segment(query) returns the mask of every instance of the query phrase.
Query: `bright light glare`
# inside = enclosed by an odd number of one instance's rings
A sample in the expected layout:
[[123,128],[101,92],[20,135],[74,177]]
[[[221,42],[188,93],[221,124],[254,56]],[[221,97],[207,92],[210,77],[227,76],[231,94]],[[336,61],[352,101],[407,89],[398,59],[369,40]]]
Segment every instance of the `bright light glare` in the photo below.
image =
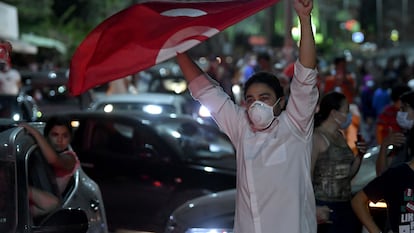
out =
[[174,138],[181,138],[181,134],[180,133],[176,131],[172,131],[171,134]]
[[218,229],[210,228],[191,228],[186,231],[186,233],[232,233],[233,231],[229,229],[222,229],[216,228]]
[[239,94],[241,93],[241,87],[238,85],[233,85],[232,87],[232,91],[233,93],[238,95]]
[[211,167],[204,167],[204,170],[207,172],[213,172],[213,168]]
[[153,114],[161,114],[163,110],[161,106],[155,105],[147,105],[143,107],[143,110],[148,113]]
[[21,119],[20,114],[16,113],[15,113],[12,118],[13,118],[14,121],[19,121]]
[[387,208],[387,204],[385,202],[381,202],[381,201],[376,203],[370,202],[369,203],[369,207],[380,208]]
[[108,104],[106,105],[105,105],[103,109],[104,111],[104,112],[108,113],[113,111],[114,108],[112,104]]
[[199,115],[202,117],[211,117],[210,111],[203,105],[202,105],[199,110]]
[[220,147],[219,146],[214,144],[210,144],[209,146],[209,150],[212,152],[219,152],[220,151]]
[[78,121],[71,121],[71,126],[74,128],[78,128],[80,124],[80,122]]

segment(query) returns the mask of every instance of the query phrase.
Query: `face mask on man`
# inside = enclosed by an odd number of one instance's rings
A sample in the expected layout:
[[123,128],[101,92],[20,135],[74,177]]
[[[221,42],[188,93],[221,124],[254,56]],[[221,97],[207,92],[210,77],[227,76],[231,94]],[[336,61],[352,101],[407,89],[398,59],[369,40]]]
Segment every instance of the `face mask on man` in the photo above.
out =
[[[340,123],[340,126],[338,126],[342,129],[345,129],[349,127],[352,122],[352,113],[348,112],[346,115],[346,120],[344,122]],[[340,112],[342,114],[346,114],[341,112]],[[337,119],[336,121],[339,123]]]
[[397,114],[396,120],[398,124],[401,128],[406,129],[408,130],[412,128],[414,124],[414,120],[410,120],[406,118],[408,118],[408,112],[398,111]]
[[261,130],[266,128],[270,126],[274,119],[274,114],[273,110],[275,106],[279,103],[281,99],[279,98],[273,106],[270,106],[263,102],[258,100],[252,103],[248,110],[248,114],[251,121],[256,129]]

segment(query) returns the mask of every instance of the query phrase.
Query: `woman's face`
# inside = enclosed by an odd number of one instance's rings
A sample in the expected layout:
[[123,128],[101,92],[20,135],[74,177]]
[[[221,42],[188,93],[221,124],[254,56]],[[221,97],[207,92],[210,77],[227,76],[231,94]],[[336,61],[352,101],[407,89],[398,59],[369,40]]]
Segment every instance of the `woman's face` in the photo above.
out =
[[340,124],[346,121],[347,120],[347,116],[350,110],[349,109],[349,105],[347,101],[345,99],[343,102],[342,100],[341,106],[338,110],[334,110],[334,119]]
[[52,128],[49,133],[48,137],[49,141],[54,149],[59,152],[63,151],[64,150],[69,146],[71,138],[71,135],[67,127],[58,125],[57,125],[53,127]]

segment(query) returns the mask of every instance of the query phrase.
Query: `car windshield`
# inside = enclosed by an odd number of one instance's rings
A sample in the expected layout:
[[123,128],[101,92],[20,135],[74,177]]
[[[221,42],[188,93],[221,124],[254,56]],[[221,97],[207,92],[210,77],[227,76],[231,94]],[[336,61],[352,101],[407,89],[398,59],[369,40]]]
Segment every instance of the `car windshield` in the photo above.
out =
[[134,102],[136,103],[107,103],[101,104],[95,109],[99,110],[97,111],[112,112],[135,111],[148,113],[153,114],[172,114],[177,112],[177,111],[174,106],[165,104],[158,104],[142,103],[138,103]]
[[15,165],[13,162],[2,160],[0,160],[0,232],[14,232],[14,228],[16,225],[16,210],[17,206],[16,201],[17,194],[16,192]]
[[235,157],[235,152],[234,148],[229,140],[225,135],[215,128],[210,126],[196,124],[195,122],[169,121],[165,121],[161,122],[157,122],[155,128],[163,137],[170,141],[171,146],[175,147],[176,149],[183,158],[181,159],[200,160],[217,160],[229,158],[234,159]]

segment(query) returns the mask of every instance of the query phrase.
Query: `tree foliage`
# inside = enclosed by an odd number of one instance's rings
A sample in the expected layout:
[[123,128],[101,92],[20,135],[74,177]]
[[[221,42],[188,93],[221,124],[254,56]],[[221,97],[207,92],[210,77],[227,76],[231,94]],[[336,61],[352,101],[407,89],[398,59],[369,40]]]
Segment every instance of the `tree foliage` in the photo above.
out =
[[79,44],[86,36],[90,31],[106,18],[134,3],[133,0],[46,0],[2,0],[3,2],[17,7],[19,20],[19,29],[20,33],[32,33],[40,36],[53,38],[62,42],[68,47],[68,53],[61,57],[62,62],[68,62],[74,51]]

